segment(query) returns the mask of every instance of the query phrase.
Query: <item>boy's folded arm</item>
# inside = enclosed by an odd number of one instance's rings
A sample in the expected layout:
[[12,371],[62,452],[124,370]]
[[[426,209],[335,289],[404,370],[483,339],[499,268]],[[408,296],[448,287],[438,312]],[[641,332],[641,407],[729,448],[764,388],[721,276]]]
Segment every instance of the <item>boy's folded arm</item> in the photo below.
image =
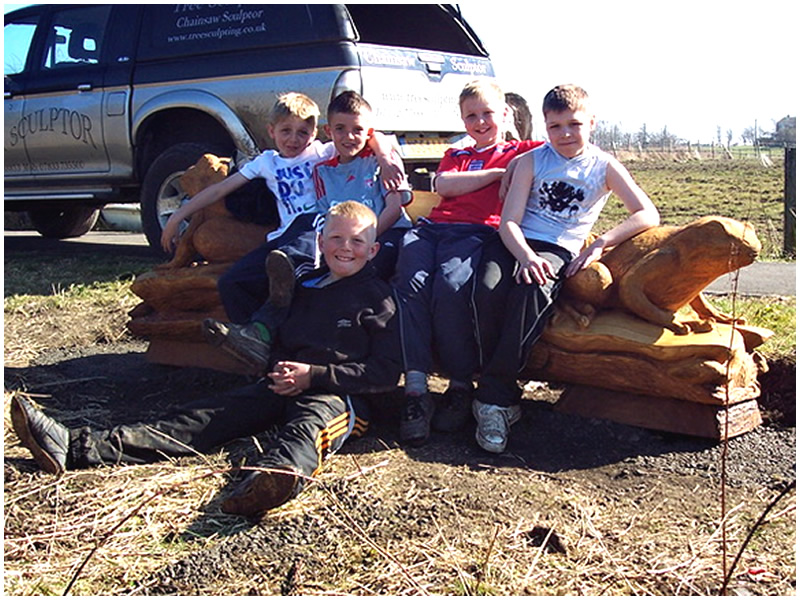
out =
[[481,189],[502,179],[506,169],[502,168],[491,168],[474,171],[465,171],[461,172],[453,171],[444,171],[437,174],[434,180],[435,191],[441,196],[450,197],[469,193]]
[[311,365],[311,381],[312,387],[323,389],[334,393],[345,394],[365,394],[389,391],[396,387],[403,367],[400,362],[389,357],[369,359],[364,362],[357,362],[323,365]]

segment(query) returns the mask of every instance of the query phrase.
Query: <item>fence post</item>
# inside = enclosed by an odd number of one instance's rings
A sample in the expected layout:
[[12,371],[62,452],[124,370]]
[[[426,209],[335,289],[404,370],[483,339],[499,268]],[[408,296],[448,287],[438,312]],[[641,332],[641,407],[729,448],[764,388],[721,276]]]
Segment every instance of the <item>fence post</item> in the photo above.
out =
[[785,158],[784,162],[785,170],[784,211],[784,254],[787,256],[794,255],[796,251],[796,146],[791,146],[787,145],[785,148]]

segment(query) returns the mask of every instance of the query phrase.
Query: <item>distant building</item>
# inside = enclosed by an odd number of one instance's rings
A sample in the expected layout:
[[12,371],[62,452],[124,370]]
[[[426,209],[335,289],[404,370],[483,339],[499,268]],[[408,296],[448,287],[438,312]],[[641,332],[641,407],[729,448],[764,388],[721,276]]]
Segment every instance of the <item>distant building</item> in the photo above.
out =
[[775,141],[782,143],[796,143],[796,117],[788,116],[788,115],[776,123],[776,131],[774,137]]

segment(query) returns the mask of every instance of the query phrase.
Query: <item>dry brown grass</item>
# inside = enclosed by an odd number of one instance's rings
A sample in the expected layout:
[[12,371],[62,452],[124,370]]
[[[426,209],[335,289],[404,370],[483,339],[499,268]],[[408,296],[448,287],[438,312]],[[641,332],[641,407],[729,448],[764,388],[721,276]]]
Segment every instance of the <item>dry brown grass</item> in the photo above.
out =
[[71,288],[55,291],[49,295],[23,295],[7,297],[4,302],[4,366],[24,366],[46,349],[89,346],[93,344],[114,343],[131,336],[125,329],[128,318],[127,312],[140,301],[129,291],[129,283],[120,281],[100,286],[90,290]]
[[[203,507],[221,486],[229,466],[218,454],[197,463],[172,461],[146,466],[122,466],[70,472],[57,479],[35,470],[28,472],[6,469],[4,508],[5,593],[9,595],[62,594],[89,555],[96,549],[71,591],[73,595],[118,593],[132,586],[142,576],[185,553],[187,549],[213,543],[215,535],[199,536],[192,542],[180,542],[199,510],[210,510],[213,519],[218,519],[220,531],[237,527],[236,519]],[[10,394],[4,394],[5,418],[4,443],[6,459],[29,457],[12,432],[8,415]]]
[[[429,464],[424,471],[404,450],[383,445],[367,454],[337,456],[306,494],[270,514],[260,526],[269,538],[288,528],[305,527],[297,546],[287,547],[298,556],[287,573],[285,560],[258,553],[241,557],[249,569],[220,564],[220,576],[180,592],[222,595],[258,594],[481,595],[714,595],[721,580],[721,532],[714,490],[699,482],[695,488],[676,490],[656,479],[616,498],[600,484],[571,473],[559,478],[518,468],[474,470],[461,466]],[[38,472],[5,469],[5,594],[62,594],[78,575],[69,593],[114,595],[144,590],[160,567],[250,534],[248,522],[220,513],[217,499],[227,480],[230,462],[222,453],[144,466],[113,466],[69,473],[58,480]],[[794,593],[793,549],[768,540],[748,550],[736,573],[759,583],[759,594]],[[760,499],[738,497],[727,516],[727,538],[732,558],[771,491],[764,489]],[[793,537],[795,508],[793,495],[774,510],[769,525]],[[6,422],[4,441],[7,460],[25,456]]]

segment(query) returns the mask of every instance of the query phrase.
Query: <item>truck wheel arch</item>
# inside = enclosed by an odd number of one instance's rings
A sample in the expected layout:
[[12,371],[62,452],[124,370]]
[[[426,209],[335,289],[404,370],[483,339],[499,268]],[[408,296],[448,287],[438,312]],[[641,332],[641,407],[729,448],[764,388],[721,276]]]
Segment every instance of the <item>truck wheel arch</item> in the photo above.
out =
[[239,118],[225,103],[215,96],[201,91],[176,91],[162,94],[147,101],[135,111],[131,128],[131,134],[134,145],[134,165],[137,180],[142,183],[152,162],[168,148],[177,143],[199,143],[213,145],[227,156],[234,156],[237,151],[247,156],[256,156],[260,151],[256,143]]

